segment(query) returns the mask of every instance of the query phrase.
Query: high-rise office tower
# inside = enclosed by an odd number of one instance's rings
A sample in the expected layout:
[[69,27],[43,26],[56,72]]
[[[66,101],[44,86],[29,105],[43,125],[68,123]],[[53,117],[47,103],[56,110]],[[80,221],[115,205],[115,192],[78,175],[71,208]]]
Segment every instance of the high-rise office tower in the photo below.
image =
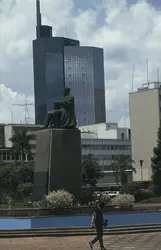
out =
[[65,85],[72,89],[72,93],[75,97],[75,107],[78,126],[90,125],[91,124],[101,123],[106,121],[105,112],[105,95],[104,72],[104,66],[103,49],[94,47],[86,47],[82,46],[76,47],[71,47],[67,46],[64,48],[65,78]]
[[36,1],[37,13],[37,25],[36,30],[37,35],[36,40],[33,41],[33,52],[34,74],[34,84],[35,106],[35,120],[36,124],[43,124],[46,113],[53,108],[53,103],[59,100],[63,95],[63,89],[65,85],[64,62],[64,45],[73,46],[79,46],[79,41],[74,40],[66,38],[56,37],[52,37],[52,27],[43,25],[41,24],[40,1],[38,0]]
[[79,42],[80,41],[62,37],[52,37],[52,27],[41,24],[40,1],[36,0],[37,8],[37,25],[36,30],[37,36],[33,43],[34,80],[35,108],[35,120],[36,124],[43,124],[45,116],[48,110],[52,110],[54,102],[58,101],[63,95],[63,90],[64,86],[70,87],[75,99],[76,115],[79,126],[105,122],[105,97],[104,76],[103,49],[92,47],[83,47],[79,46]]

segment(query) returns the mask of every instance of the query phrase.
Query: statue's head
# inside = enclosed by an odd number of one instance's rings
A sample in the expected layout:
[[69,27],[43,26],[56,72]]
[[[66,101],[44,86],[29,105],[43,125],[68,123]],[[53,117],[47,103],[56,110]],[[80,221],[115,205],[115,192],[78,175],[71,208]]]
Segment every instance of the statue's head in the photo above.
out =
[[66,96],[70,94],[70,88],[66,87],[64,89],[64,96]]

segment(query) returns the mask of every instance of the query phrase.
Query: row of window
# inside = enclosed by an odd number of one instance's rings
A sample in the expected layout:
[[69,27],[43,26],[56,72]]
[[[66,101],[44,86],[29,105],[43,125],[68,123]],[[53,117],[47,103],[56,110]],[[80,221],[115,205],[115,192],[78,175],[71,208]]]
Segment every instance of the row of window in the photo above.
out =
[[129,145],[82,145],[82,149],[97,150],[130,150],[131,148],[131,146]]
[[110,161],[117,160],[119,155],[119,154],[115,155],[97,155],[96,158],[98,161],[102,161],[102,162],[106,161]]
[[[109,161],[111,161],[111,163],[116,160],[117,160],[119,155],[118,154],[116,155],[95,155],[96,160],[99,162],[102,162],[99,164],[104,164],[102,165],[107,164],[104,162]],[[81,157],[86,158],[87,155],[84,155]]]
[[[110,166],[104,165],[102,165],[101,168],[102,171],[113,171],[115,170],[111,167],[113,166],[108,165]],[[127,170],[132,168],[129,168],[131,167],[127,168]]]
[[[10,152],[4,151],[6,152],[0,152],[0,161],[8,161],[17,160],[18,161],[22,159],[21,155],[20,154],[18,155],[13,154]],[[25,155],[24,153],[23,158],[23,160],[32,160],[30,156],[29,155]]]
[[[86,74],[88,76],[90,74],[81,73],[80,75],[84,76],[85,78]],[[70,66],[68,69],[72,69]],[[68,74],[70,76],[74,74]],[[88,72],[87,71],[87,73],[88,73]]]
[[[74,84],[71,82],[69,82],[69,85]],[[82,82],[82,84],[85,84],[85,82]],[[80,84],[80,83],[79,82],[79,84]]]

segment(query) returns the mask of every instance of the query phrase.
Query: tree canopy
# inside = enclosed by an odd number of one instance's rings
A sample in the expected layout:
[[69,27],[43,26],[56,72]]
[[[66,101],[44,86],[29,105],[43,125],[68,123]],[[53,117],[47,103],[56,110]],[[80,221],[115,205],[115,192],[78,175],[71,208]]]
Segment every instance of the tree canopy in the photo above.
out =
[[[18,197],[16,192],[20,193],[20,190],[21,192],[23,187],[23,191],[24,194],[28,192],[24,190],[26,188],[28,188],[28,190],[30,185],[30,189],[31,191],[31,184],[33,184],[34,167],[33,163],[24,163],[20,162],[22,163],[6,164],[1,164],[0,169],[0,193],[1,193],[0,197],[0,201],[1,203],[5,203],[6,202],[6,198],[9,197],[13,198]],[[25,183],[25,188],[24,186]]]
[[132,170],[130,171],[136,172],[136,170],[133,166],[134,161],[131,158],[131,156],[122,154],[121,154],[116,158],[115,162],[114,162],[110,165],[113,172],[114,172],[115,176],[116,183],[119,184],[120,181],[122,185],[122,186],[126,184],[127,184],[128,180],[128,174],[127,170]]
[[92,154],[88,154],[88,155],[84,157],[82,165],[83,167],[83,181],[85,185],[90,185],[91,187],[95,187],[97,183],[98,180],[102,178],[103,178],[103,172],[102,174],[100,166],[97,160]]
[[154,192],[155,190],[156,194],[161,195],[161,125],[158,130],[158,135],[157,144],[155,148],[154,146],[153,153],[153,157],[151,159],[152,175],[153,187],[154,185]]
[[26,154],[31,160],[32,158],[31,147],[30,142],[33,138],[33,136],[32,134],[28,134],[28,129],[26,128],[24,128],[22,129],[14,134],[14,135],[8,140],[12,142],[12,144],[11,151],[15,154],[16,158],[20,155],[21,157],[21,161],[25,160]]

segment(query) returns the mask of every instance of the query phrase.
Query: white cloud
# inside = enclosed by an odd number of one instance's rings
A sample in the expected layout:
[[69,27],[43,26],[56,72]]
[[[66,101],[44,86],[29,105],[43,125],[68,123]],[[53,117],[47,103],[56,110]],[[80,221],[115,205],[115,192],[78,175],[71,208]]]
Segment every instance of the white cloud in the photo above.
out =
[[0,87],[0,120],[1,122],[10,123],[14,123],[16,122],[23,123],[25,119],[25,107],[24,105],[26,102],[31,105],[29,107],[28,105],[28,110],[26,110],[26,116],[29,122],[30,119],[30,122],[34,122],[33,111],[33,106],[30,104],[33,104],[33,97],[31,96],[26,97],[24,94],[17,94],[19,93],[12,91],[9,87],[8,89],[5,85],[1,84]]
[[[107,119],[117,121],[122,113],[128,118],[128,93],[132,88],[132,72],[133,64],[135,64],[134,85],[135,90],[146,81],[146,59],[148,56],[149,62],[149,79],[154,82],[157,78],[157,68],[160,68],[161,61],[160,57],[161,53],[161,12],[145,1],[140,1],[136,4],[129,6],[126,0],[101,0],[102,4],[96,5],[92,8],[85,11],[75,9],[74,0],[41,0],[42,4],[43,22],[52,25],[55,35],[65,35],[66,32],[70,37],[79,39],[82,45],[88,45],[104,47],[107,106]],[[7,96],[10,101],[5,105],[7,101],[4,97],[0,103],[0,107],[5,106],[9,113],[11,108],[11,104],[14,100],[13,90],[17,92],[21,100],[25,99],[24,95],[33,96],[32,49],[32,41],[35,36],[35,0],[14,0],[18,4],[13,4],[12,0],[4,0],[0,2],[0,63],[0,84],[6,85]],[[104,24],[97,26],[97,21],[99,16],[102,10],[105,17]],[[9,115],[1,109],[1,121],[9,119]],[[1,90],[6,87],[2,85]]]

